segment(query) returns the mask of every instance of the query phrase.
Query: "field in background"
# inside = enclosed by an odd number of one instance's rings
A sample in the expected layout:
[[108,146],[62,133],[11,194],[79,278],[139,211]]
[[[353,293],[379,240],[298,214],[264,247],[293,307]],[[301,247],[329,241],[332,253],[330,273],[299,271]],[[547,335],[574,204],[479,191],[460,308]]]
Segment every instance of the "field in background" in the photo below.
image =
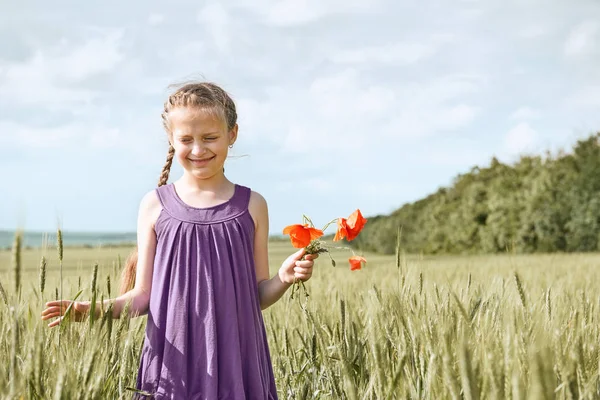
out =
[[[313,277],[306,285],[311,295],[304,306],[287,296],[264,313],[278,388],[281,399],[432,399],[498,399],[599,398],[600,329],[598,324],[600,301],[600,254],[514,256],[510,255],[459,257],[405,257],[366,255],[368,263],[364,270],[351,272],[345,263],[349,253],[333,253],[338,265],[333,269],[326,254],[318,260]],[[22,251],[22,295],[17,299],[10,251],[0,251],[0,280],[7,294],[6,302],[0,295],[0,359],[9,361],[0,363],[0,397],[5,398],[11,393],[17,398],[129,398],[135,380],[146,317],[67,324],[60,330],[46,328],[39,317],[44,301],[55,297],[55,288],[59,286],[59,264],[55,248],[44,251],[37,249]],[[124,260],[130,249],[64,249],[63,290],[67,299],[83,288],[82,299],[90,299],[93,264],[98,262],[97,297],[108,297],[107,276],[110,276],[113,297],[118,286],[118,257]],[[282,242],[270,245],[272,274],[294,249]],[[43,253],[48,261],[44,294],[40,294],[39,267]]]

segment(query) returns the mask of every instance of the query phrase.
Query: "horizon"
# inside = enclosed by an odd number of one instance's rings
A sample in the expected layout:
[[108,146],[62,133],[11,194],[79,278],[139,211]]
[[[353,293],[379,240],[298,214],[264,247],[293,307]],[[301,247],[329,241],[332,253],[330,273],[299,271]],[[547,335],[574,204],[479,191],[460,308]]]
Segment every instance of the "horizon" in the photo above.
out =
[[[454,177],[495,157],[503,163],[515,162],[522,155],[569,149],[575,142],[600,130],[600,4],[592,0],[582,0],[576,8],[558,1],[437,1],[416,5],[385,0],[359,0],[348,2],[291,1],[274,4],[269,0],[198,4],[188,1],[174,1],[164,10],[142,2],[122,4],[109,0],[101,6],[84,4],[59,10],[49,3],[30,10],[22,3],[9,3],[0,17],[0,131],[0,169],[5,179],[0,219],[0,229],[51,232],[60,226],[65,232],[135,232],[139,200],[155,186],[166,155],[167,141],[159,120],[169,84],[197,78],[216,82],[231,94],[239,111],[239,137],[225,166],[229,180],[260,192],[267,200],[270,213],[270,235],[278,235],[286,225],[300,222],[303,214],[310,216],[317,226],[360,208],[365,216],[385,215],[451,184]],[[181,167],[173,165],[170,183],[181,174]],[[108,11],[119,4],[119,14]]]

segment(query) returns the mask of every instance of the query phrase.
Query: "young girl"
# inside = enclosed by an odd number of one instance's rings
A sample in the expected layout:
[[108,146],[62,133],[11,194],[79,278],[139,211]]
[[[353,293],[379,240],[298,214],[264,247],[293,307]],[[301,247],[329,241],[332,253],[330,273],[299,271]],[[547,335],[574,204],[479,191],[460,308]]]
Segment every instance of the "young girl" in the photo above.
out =
[[[246,187],[231,182],[224,176],[224,162],[238,135],[237,115],[234,102],[224,90],[212,83],[193,83],[182,86],[171,95],[165,103],[162,117],[170,145],[158,188],[146,194],[141,201],[138,219],[138,251],[127,265],[124,277],[134,277],[133,288],[115,299],[107,300],[104,308],[113,303],[113,317],[118,318],[127,302],[131,301],[129,316],[148,314],[147,324],[136,388],[151,393],[155,399],[257,399],[278,399],[261,310],[275,303],[296,280],[305,281],[311,277],[315,256],[304,254],[304,248],[289,256],[282,264],[277,275],[269,279],[268,250],[269,222],[267,204],[262,196]],[[57,326],[71,301],[51,301],[42,313],[42,320],[59,317],[48,326]],[[177,159],[185,172],[175,183],[166,184],[173,158]],[[82,321],[90,307],[89,302],[74,302],[71,319]]]

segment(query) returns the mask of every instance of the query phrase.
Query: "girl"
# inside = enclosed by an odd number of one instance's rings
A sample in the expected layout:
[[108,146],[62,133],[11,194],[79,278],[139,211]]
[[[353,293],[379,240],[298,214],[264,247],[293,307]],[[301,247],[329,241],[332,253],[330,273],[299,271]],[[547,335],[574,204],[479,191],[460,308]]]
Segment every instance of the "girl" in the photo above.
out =
[[[257,399],[278,399],[261,310],[275,303],[296,280],[305,281],[311,277],[315,256],[305,255],[304,248],[286,258],[275,276],[269,279],[268,250],[268,215],[267,204],[262,196],[246,187],[230,182],[224,175],[224,162],[238,135],[237,115],[234,102],[224,90],[211,83],[191,83],[180,87],[165,102],[162,119],[170,143],[167,159],[157,189],[146,194],[141,201],[138,219],[138,252],[131,257],[123,274],[134,281],[133,288],[115,299],[106,300],[105,309],[112,301],[114,319],[119,317],[126,303],[130,301],[129,316],[148,314],[147,325],[138,374],[137,388],[150,393],[157,399]],[[42,320],[59,317],[48,326],[57,326],[71,301],[50,301],[42,314]],[[177,159],[184,171],[183,176],[174,183],[166,184],[173,158]],[[90,307],[89,302],[74,302],[72,311],[74,320],[82,320]]]

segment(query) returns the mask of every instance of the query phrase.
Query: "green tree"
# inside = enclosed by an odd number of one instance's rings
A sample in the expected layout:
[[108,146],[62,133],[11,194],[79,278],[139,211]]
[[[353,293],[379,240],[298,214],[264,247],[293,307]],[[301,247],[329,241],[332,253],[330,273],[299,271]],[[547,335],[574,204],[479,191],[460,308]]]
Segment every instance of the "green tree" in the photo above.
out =
[[513,165],[503,164],[494,157],[486,168],[474,167],[468,172],[457,176],[450,187],[443,188],[421,200],[404,205],[390,215],[371,217],[363,232],[353,244],[366,250],[392,254],[396,247],[396,232],[400,226],[403,232],[401,245],[407,252],[446,253],[502,252],[508,249],[520,252],[595,251],[599,249],[600,231],[600,132],[576,143],[572,152],[523,157]]

